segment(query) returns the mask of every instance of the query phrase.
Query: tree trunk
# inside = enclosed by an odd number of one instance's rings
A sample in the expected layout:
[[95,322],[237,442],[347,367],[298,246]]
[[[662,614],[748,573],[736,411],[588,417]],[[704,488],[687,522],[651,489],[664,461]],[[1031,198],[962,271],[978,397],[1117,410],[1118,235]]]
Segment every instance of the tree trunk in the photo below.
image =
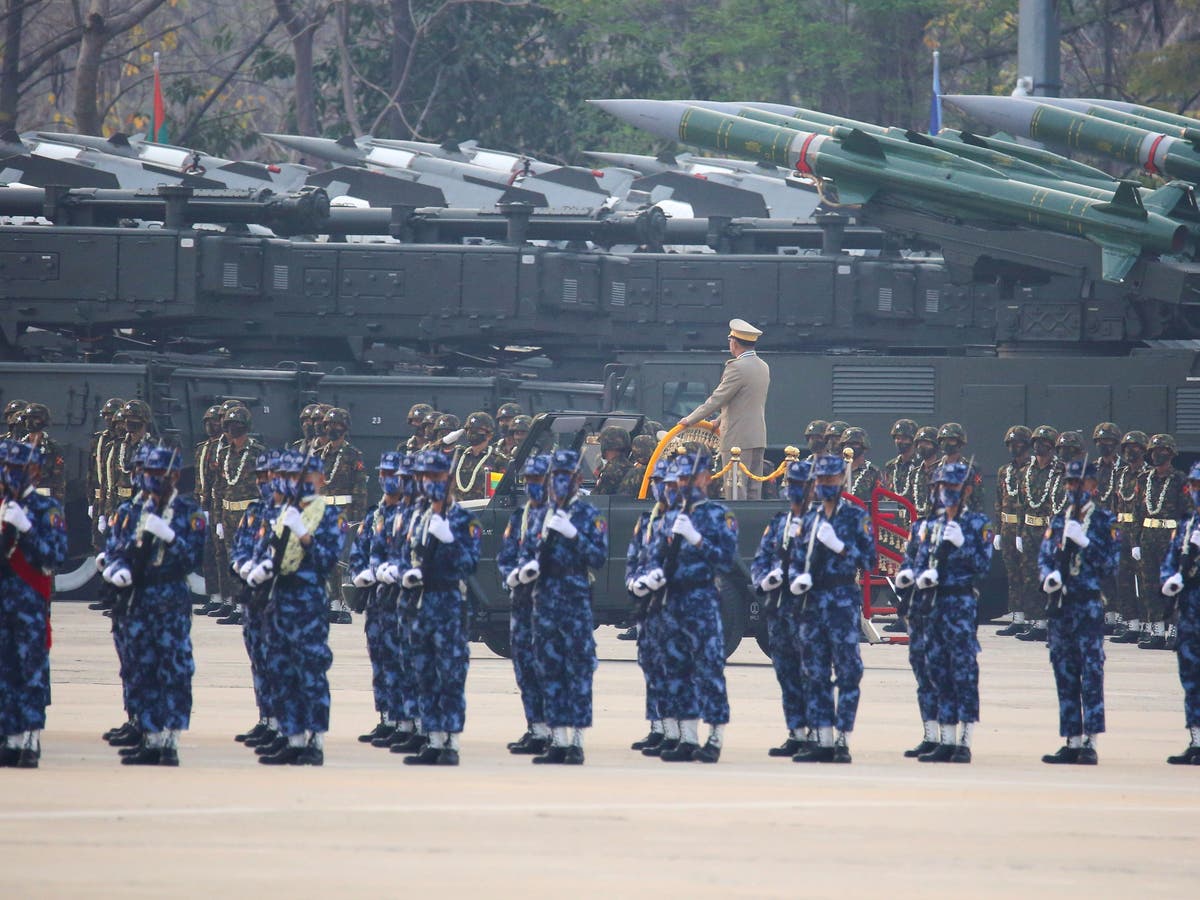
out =
[[19,94],[19,78],[21,43],[24,7],[27,0],[8,0],[5,24],[5,34],[3,52],[3,59],[0,63],[0,131],[16,129]]
[[101,134],[101,124],[98,108],[99,71],[104,49],[111,36],[105,18],[96,8],[100,3],[96,0],[86,18],[75,75],[73,111],[76,131],[81,134],[96,135]]
[[414,136],[406,127],[399,111],[399,105],[402,100],[402,86],[405,79],[416,35],[416,25],[412,18],[407,0],[391,0],[391,14],[393,29],[391,60],[391,80],[389,90],[394,99],[386,118],[386,130],[393,138],[408,139]]
[[302,135],[313,136],[319,134],[317,123],[313,53],[315,33],[319,22],[316,18],[311,18],[296,10],[290,0],[275,0],[275,7],[291,38],[295,65],[294,87],[296,122],[297,132]]

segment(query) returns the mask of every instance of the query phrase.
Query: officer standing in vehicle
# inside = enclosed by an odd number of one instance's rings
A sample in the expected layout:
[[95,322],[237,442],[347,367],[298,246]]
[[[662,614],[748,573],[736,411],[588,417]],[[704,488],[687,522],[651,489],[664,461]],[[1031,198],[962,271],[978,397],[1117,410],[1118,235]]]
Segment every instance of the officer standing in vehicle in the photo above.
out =
[[807,695],[803,666],[803,644],[800,638],[803,615],[802,605],[784,585],[795,552],[798,528],[811,504],[812,464],[809,460],[790,462],[787,471],[786,494],[790,508],[776,514],[765,529],[751,567],[751,580],[763,602],[766,617],[769,653],[780,688],[787,736],[781,745],[767,750],[770,757],[792,757],[813,743],[813,736],[807,720]]
[[1184,692],[1185,725],[1189,732],[1189,744],[1183,753],[1168,757],[1167,762],[1173,765],[1200,765],[1200,514],[1195,511],[1200,508],[1200,462],[1192,466],[1188,476],[1188,489],[1193,509],[1192,514],[1177,527],[1161,569],[1161,592],[1167,599],[1167,617],[1178,611],[1178,640],[1176,648],[1180,681]]
[[[871,572],[876,566],[876,549],[867,512],[840,496],[845,486],[845,461],[839,456],[827,454],[817,458],[813,472],[816,478],[815,495],[818,505],[809,510],[796,535],[797,547],[787,577],[794,602],[802,604],[803,614],[800,637],[804,647],[804,670],[808,693],[807,725],[817,730],[817,745],[802,750],[793,757],[795,762],[851,763],[847,735],[853,731],[860,694],[859,686],[863,670],[859,647],[861,594],[855,579],[858,571]],[[837,699],[835,712],[834,689],[831,673],[836,677]]]
[[[1132,555],[1139,562],[1141,585],[1152,586],[1157,583],[1172,535],[1179,522],[1191,515],[1193,508],[1183,472],[1174,467],[1173,460],[1177,451],[1175,440],[1171,434],[1160,433],[1152,436],[1149,443],[1150,467],[1142,481],[1139,502],[1135,516],[1135,534]],[[1161,592],[1148,589],[1142,591],[1143,615],[1150,628],[1138,643],[1140,649],[1167,649],[1165,602]]]
[[[770,382],[769,366],[757,355],[757,342],[763,332],[741,319],[732,319],[729,324],[729,348],[732,358],[726,362],[720,382],[711,395],[698,407],[679,421],[679,425],[689,427],[719,413],[720,441],[720,456],[723,461],[729,461],[731,448],[738,447],[741,451],[741,461],[751,473],[761,472],[767,442],[765,408]],[[724,495],[726,499],[761,499],[761,483],[743,477],[732,468],[725,478]]]
[[229,409],[223,416],[222,427],[227,443],[217,459],[217,474],[213,486],[213,507],[218,513],[215,527],[217,565],[222,599],[221,606],[207,615],[221,618],[222,624],[240,624],[240,616],[235,599],[240,592],[239,582],[231,568],[231,551],[236,530],[246,510],[259,496],[255,473],[255,464],[259,455],[265,452],[265,447],[249,434],[252,421],[250,412],[246,407],[239,405]]
[[1031,597],[1037,597],[1036,585],[1026,582],[1023,577],[1029,570],[1021,565],[1021,556],[1024,548],[1021,529],[1023,513],[1021,489],[1022,472],[1029,461],[1032,431],[1024,425],[1014,425],[1005,433],[1004,444],[1012,459],[998,470],[996,479],[995,522],[999,523],[994,534],[993,550],[1002,553],[1007,579],[1008,611],[1013,614],[1013,622],[1017,622],[1016,615],[1032,605]]
[[1053,516],[1040,545],[1039,568],[1049,622],[1049,650],[1059,701],[1060,734],[1067,743],[1055,753],[1043,756],[1044,763],[1091,765],[1097,764],[1096,739],[1105,730],[1104,683],[1104,622],[1100,580],[1116,570],[1119,547],[1115,516],[1092,501],[1098,484],[1094,465],[1075,459],[1067,465],[1064,474],[1067,504],[1062,514]]
[[1145,459],[1149,438],[1144,432],[1135,430],[1126,433],[1121,440],[1122,464],[1117,474],[1113,509],[1115,513],[1120,534],[1121,554],[1117,577],[1118,585],[1116,608],[1119,620],[1111,639],[1113,643],[1136,643],[1142,638],[1142,584],[1140,580],[1139,563],[1132,554],[1140,520],[1135,521],[1141,499],[1142,484],[1149,467]]
[[537,559],[548,491],[547,479],[551,463],[549,455],[530,455],[526,461],[523,473],[527,498],[526,503],[512,513],[507,524],[496,561],[511,597],[510,628],[510,646],[515,678],[520,693],[526,721],[526,732],[517,740],[506,745],[510,753],[540,755],[550,749],[551,731],[546,717],[544,695],[538,673],[534,629],[533,581],[521,581],[521,572],[527,564]]
[[466,445],[457,456],[452,468],[452,479],[456,500],[461,501],[486,499],[490,494],[490,479],[493,472],[504,473],[508,460],[491,440],[495,429],[491,415],[482,411],[475,411],[468,416],[464,425]]
[[50,412],[47,406],[36,401],[27,405],[22,417],[22,422],[27,431],[23,440],[39,449],[41,460],[39,481],[37,487],[39,493],[54,497],[60,505],[65,504],[66,487],[65,460],[62,450],[57,442],[45,432],[50,422]]
[[[1053,452],[1059,437],[1058,431],[1049,425],[1040,425],[1032,431],[1033,457],[1020,473],[1020,505],[1023,511],[1023,522],[1017,545],[1021,553],[1020,562],[1023,584],[1040,585],[1044,577],[1038,571],[1038,550],[1055,509],[1060,494],[1063,465]],[[1019,612],[1014,612],[1013,621],[1010,625],[997,631],[998,636],[1014,635],[1023,640],[1045,641],[1048,634],[1044,613],[1044,604],[1035,592],[1027,591],[1023,594],[1024,606]]]
[[62,509],[57,500],[34,490],[39,478],[39,449],[30,444],[3,439],[0,443],[0,518],[3,525],[4,564],[0,566],[0,640],[0,738],[4,739],[0,755],[0,767],[38,768],[41,753],[40,735],[45,725],[45,712],[50,700],[50,599],[54,572],[66,561],[67,535]]
[[594,474],[595,482],[593,493],[599,495],[616,495],[632,465],[629,455],[632,447],[629,431],[613,424],[602,428],[599,437],[601,456],[600,465]]
[[854,426],[847,429],[842,433],[838,447],[838,453],[849,447],[853,454],[849,477],[849,487],[848,492],[869,506],[874,488],[882,479],[882,472],[868,460],[866,454],[870,447],[869,437],[865,429]]
[[544,754],[534,757],[533,763],[577,765],[584,763],[583,735],[592,724],[592,681],[596,663],[589,570],[602,570],[608,559],[607,521],[595,507],[579,496],[581,458],[576,450],[559,448],[551,454],[548,498],[535,557],[522,565],[517,580],[532,585],[533,631],[537,676],[542,691],[544,718],[551,730],[551,745]]

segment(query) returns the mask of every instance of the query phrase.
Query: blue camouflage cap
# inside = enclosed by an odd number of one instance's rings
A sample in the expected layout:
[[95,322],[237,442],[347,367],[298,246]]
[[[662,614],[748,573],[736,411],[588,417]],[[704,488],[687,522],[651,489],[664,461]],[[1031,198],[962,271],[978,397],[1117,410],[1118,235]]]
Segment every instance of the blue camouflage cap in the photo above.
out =
[[396,451],[386,451],[381,454],[378,468],[382,470],[401,470],[403,461],[402,454]]
[[578,471],[580,463],[580,454],[574,450],[561,448],[554,451],[551,457],[550,466],[551,470],[557,472],[569,472],[573,474]]
[[6,463],[8,459],[9,451],[10,446],[15,442],[12,439],[4,438],[0,440],[0,464]]
[[539,454],[537,455],[531,455],[526,461],[523,472],[526,477],[533,476],[544,476],[550,471],[551,461],[549,454]]
[[148,458],[152,448],[148,443],[142,442],[137,446],[133,460],[134,467],[144,467]]
[[256,457],[255,466],[256,473],[264,473],[270,470],[271,466],[271,451],[265,451]]
[[144,462],[144,468],[155,470],[181,471],[182,467],[181,455],[177,449],[166,447],[156,447],[148,449]]
[[291,474],[299,473],[303,464],[304,456],[296,451],[292,450],[285,450],[280,455],[277,470],[284,473]]
[[38,447],[32,444],[14,440],[8,440],[4,462],[14,466],[25,466],[41,462],[41,453]]
[[282,457],[287,451],[278,448],[274,448],[267,451],[267,467],[268,471],[275,471],[280,469]]
[[663,455],[656,462],[651,477],[654,480],[667,480],[668,471],[670,467],[670,460]]
[[675,461],[679,477],[687,477],[711,470],[711,458],[704,452],[679,454]]
[[951,462],[938,467],[934,474],[932,482],[953,485],[961,485],[966,482],[969,472],[968,466],[961,462]]
[[440,451],[432,451],[426,450],[418,453],[414,464],[414,474],[425,474],[445,472],[449,472],[451,467],[451,458]]
[[812,480],[812,464],[810,460],[798,460],[790,463],[787,470],[787,481],[805,483]]
[[402,456],[399,472],[401,476],[412,476],[415,472],[415,463],[417,454],[409,452]]
[[845,460],[840,455],[828,454],[822,454],[816,460],[812,470],[813,477],[838,476],[844,474],[845,468]]
[[1064,480],[1078,479],[1082,478],[1098,478],[1098,472],[1097,468],[1093,463],[1089,462],[1085,470],[1083,460],[1073,460],[1067,464],[1064,477]]
[[1192,481],[1200,480],[1200,461],[1193,464],[1189,472],[1187,480]]

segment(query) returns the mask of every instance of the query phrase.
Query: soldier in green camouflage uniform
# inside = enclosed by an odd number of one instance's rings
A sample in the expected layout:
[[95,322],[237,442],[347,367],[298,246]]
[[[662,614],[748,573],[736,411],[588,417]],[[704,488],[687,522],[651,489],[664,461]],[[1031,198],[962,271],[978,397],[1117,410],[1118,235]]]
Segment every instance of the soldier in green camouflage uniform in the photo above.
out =
[[509,461],[491,439],[495,430],[492,417],[484,411],[476,411],[468,416],[464,425],[466,446],[460,451],[451,469],[451,481],[457,501],[485,499],[489,496],[489,480],[492,472],[503,473]]
[[823,438],[825,443],[825,449],[817,452],[832,453],[836,454],[842,435],[849,426],[849,423],[839,420],[835,420],[826,424],[823,434]]
[[[220,406],[212,405],[205,412],[202,421],[206,437],[195,445],[193,466],[194,478],[194,496],[210,522],[215,522],[212,504],[212,490],[214,477],[216,473],[215,460],[218,444],[222,436]],[[215,541],[211,527],[206,530],[203,560],[203,574],[205,582],[205,592],[209,601],[219,599],[219,577],[216,565]]]
[[1113,631],[1112,642],[1117,643],[1136,643],[1141,639],[1142,611],[1139,564],[1132,556],[1135,533],[1134,522],[1140,500],[1140,492],[1148,467],[1145,457],[1149,438],[1145,432],[1133,429],[1121,438],[1121,465],[1118,470],[1114,490],[1114,509],[1120,536],[1120,562],[1118,572],[1118,586],[1115,610],[1121,619]]
[[[1097,451],[1094,460],[1097,470],[1097,488],[1093,500],[1097,507],[1109,510],[1116,516],[1115,489],[1120,460],[1119,449],[1122,433],[1117,425],[1111,422],[1102,422],[1093,429],[1092,439]],[[1119,590],[1118,570],[1114,570],[1110,575],[1101,578],[1101,591],[1105,601],[1105,634],[1112,634],[1121,618],[1116,610]]]
[[811,421],[806,427],[803,434],[809,451],[808,459],[813,462],[819,454],[823,454],[828,443],[825,437],[825,432],[830,424],[824,420],[817,419]]
[[847,428],[842,434],[838,448],[839,455],[846,448],[850,448],[854,455],[849,477],[850,483],[849,493],[861,500],[869,507],[875,485],[881,482],[883,476],[879,468],[868,460],[866,454],[870,448],[869,437],[865,429],[856,426]]
[[1022,510],[1022,523],[1018,548],[1021,552],[1020,570],[1023,587],[1022,608],[1014,612],[1013,624],[996,632],[1001,635],[1014,635],[1023,640],[1046,640],[1045,602],[1039,590],[1029,586],[1040,586],[1041,578],[1038,566],[1038,556],[1043,538],[1055,513],[1056,499],[1060,494],[1064,465],[1054,452],[1059,436],[1058,431],[1049,425],[1040,425],[1032,431],[1033,458],[1020,472],[1020,503]]
[[209,611],[208,615],[221,618],[222,623],[235,624],[240,621],[236,601],[241,589],[240,579],[231,571],[231,552],[239,524],[250,504],[260,497],[255,466],[258,455],[266,450],[264,446],[250,435],[252,420],[250,410],[240,405],[229,409],[221,419],[225,441],[216,458],[216,477],[212,486],[213,508],[217,515],[215,527],[217,571],[222,602],[219,608]]
[[931,495],[934,475],[938,466],[938,429],[933,426],[923,426],[917,430],[914,442],[915,456],[918,462],[916,469],[911,480],[911,492],[909,496],[916,510],[918,517],[927,517],[930,513],[932,504]]
[[151,413],[149,406],[143,400],[136,399],[128,401],[114,417],[114,427],[119,416],[121,426],[125,432],[124,439],[110,447],[106,464],[106,508],[111,515],[120,504],[130,500],[134,492],[131,478],[136,451],[141,444],[149,439],[149,428]]
[[14,399],[5,405],[4,414],[6,430],[4,437],[10,440],[19,441],[25,432],[21,422],[22,415],[29,401]]
[[31,402],[22,415],[22,423],[27,431],[23,441],[38,447],[42,455],[38,480],[37,492],[45,496],[51,496],[65,507],[66,495],[65,457],[60,446],[45,430],[50,423],[50,409],[40,402]]
[[407,423],[413,432],[408,438],[400,440],[396,448],[398,452],[413,453],[419,452],[427,442],[425,416],[434,410],[431,405],[424,403],[415,403],[410,409],[406,418]]
[[426,449],[438,451],[452,458],[456,456],[461,446],[463,431],[460,420],[456,415],[448,413],[441,413],[437,418],[433,426],[431,439]]
[[[501,404],[497,409],[494,420],[496,424],[495,439],[497,443],[503,441],[509,434],[514,419],[525,414],[520,404],[510,401]],[[508,453],[510,459],[512,454]]]
[[303,407],[299,415],[301,434],[300,439],[290,444],[289,448],[306,455],[312,450],[315,456],[320,448],[322,441],[318,439],[318,423],[324,416],[326,411],[321,404],[313,402]]
[[[908,496],[911,489],[911,480],[920,462],[916,457],[915,446],[915,438],[919,426],[913,419],[903,418],[896,421],[891,428],[890,434],[899,454],[884,464],[882,481],[885,488],[903,496]],[[911,524],[904,515],[897,523],[907,526]]]
[[640,434],[632,439],[631,460],[631,465],[617,490],[617,495],[637,498],[640,492],[647,465],[659,442],[654,437],[648,434]]
[[1185,473],[1174,467],[1173,460],[1177,451],[1175,439],[1169,434],[1156,434],[1151,437],[1148,447],[1151,467],[1140,482],[1139,502],[1135,513],[1132,554],[1139,564],[1143,618],[1149,625],[1138,644],[1141,649],[1166,649],[1165,598],[1157,588],[1161,583],[1161,567],[1177,525],[1192,514],[1193,506],[1187,487]]
[[[938,444],[943,456],[938,465],[946,465],[957,462],[969,463],[962,456],[968,442],[964,426],[955,422],[947,422],[938,429]],[[981,473],[972,462],[969,466],[966,484],[973,486],[970,492],[964,491],[960,512],[982,512],[985,504]]]
[[532,417],[521,414],[513,417],[510,423],[508,432],[503,438],[497,441],[496,445],[508,460],[515,459],[517,452],[532,428]]
[[[322,418],[317,432],[324,431],[320,453],[324,466],[325,483],[322,492],[328,505],[338,510],[346,523],[360,523],[366,517],[368,502],[367,478],[369,474],[364,465],[361,451],[350,443],[348,435],[351,427],[351,416],[345,408],[330,407]],[[327,594],[330,600],[329,621],[335,624],[351,624],[352,618],[341,593],[342,575],[339,567],[335,565],[330,571],[327,586]]]
[[993,522],[998,523],[993,540],[993,550],[1001,552],[1007,577],[1008,597],[1007,610],[1015,615],[1023,612],[1033,604],[1024,598],[1032,592],[1036,592],[1039,586],[1027,584],[1022,577],[1028,572],[1021,564],[1022,553],[1017,548],[1017,541],[1022,533],[1023,508],[1021,504],[1021,472],[1029,462],[1032,433],[1026,426],[1018,425],[1009,428],[1003,440],[1012,459],[998,470],[996,480],[996,496]]
[[105,466],[108,452],[112,443],[119,439],[112,425],[113,418],[124,403],[123,399],[113,397],[104,402],[100,410],[100,416],[105,426],[102,430],[94,433],[89,452],[87,481],[88,515],[92,523],[92,547],[97,552],[104,551],[106,539],[100,524],[111,510],[106,509]]
[[594,473],[595,483],[592,493],[598,495],[615,495],[632,465],[629,455],[632,448],[630,436],[627,430],[615,425],[609,425],[602,429],[599,435],[599,442],[601,457],[598,467]]

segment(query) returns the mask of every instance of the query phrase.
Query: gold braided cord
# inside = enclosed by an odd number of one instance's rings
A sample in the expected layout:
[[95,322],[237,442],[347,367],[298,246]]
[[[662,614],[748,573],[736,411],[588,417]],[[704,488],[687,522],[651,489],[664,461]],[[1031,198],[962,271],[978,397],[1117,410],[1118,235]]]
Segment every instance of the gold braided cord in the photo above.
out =
[[[715,426],[707,420],[687,428],[677,425],[668,432],[660,442],[647,465],[638,495],[638,499],[646,499],[649,482],[656,462],[662,454],[672,448],[672,443],[681,447],[685,440],[695,435],[697,429],[703,429],[711,436],[708,440],[701,438],[700,443],[715,443],[716,437]],[[741,449],[736,447],[730,449],[730,459],[723,467],[712,473],[711,478],[718,479],[725,477],[732,469],[735,464],[747,478],[759,483],[778,480],[782,477],[791,463],[800,460],[801,450],[795,446],[789,445],[785,447],[785,458],[774,471],[766,475],[757,475],[751,472],[740,459]],[[679,435],[686,431],[686,438]]]

